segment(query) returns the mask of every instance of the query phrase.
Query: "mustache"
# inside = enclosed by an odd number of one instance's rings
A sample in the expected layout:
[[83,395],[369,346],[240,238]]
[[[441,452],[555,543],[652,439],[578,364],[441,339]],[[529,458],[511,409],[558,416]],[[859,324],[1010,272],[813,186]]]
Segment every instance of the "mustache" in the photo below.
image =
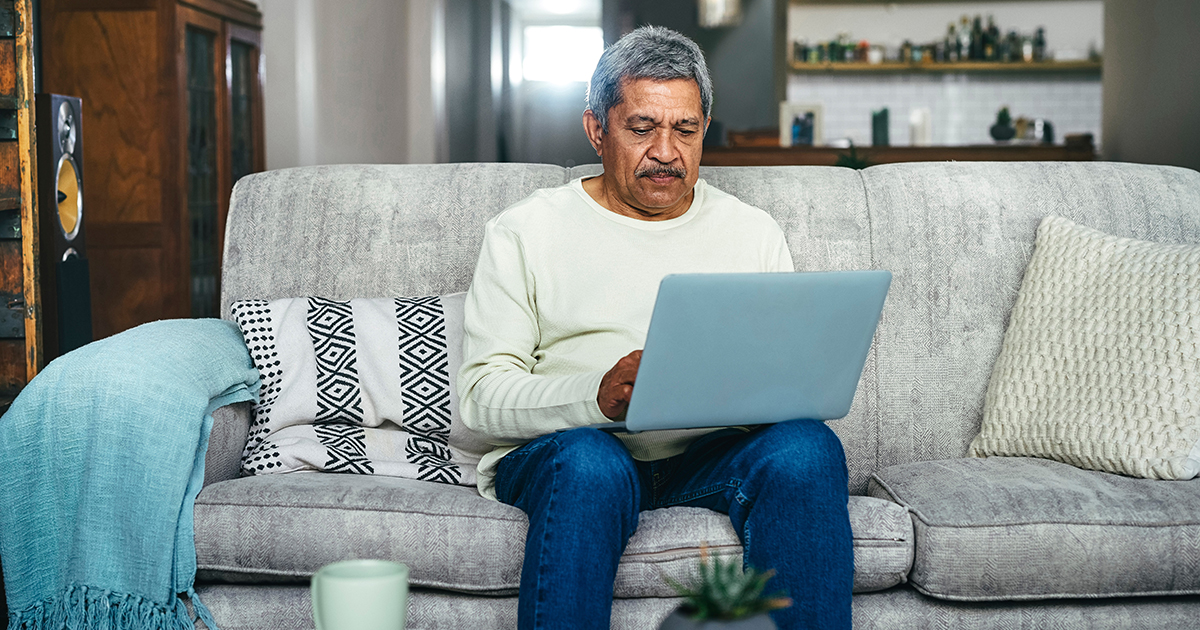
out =
[[686,169],[667,166],[656,166],[642,169],[635,171],[635,176],[639,178],[668,176],[682,178],[686,178]]

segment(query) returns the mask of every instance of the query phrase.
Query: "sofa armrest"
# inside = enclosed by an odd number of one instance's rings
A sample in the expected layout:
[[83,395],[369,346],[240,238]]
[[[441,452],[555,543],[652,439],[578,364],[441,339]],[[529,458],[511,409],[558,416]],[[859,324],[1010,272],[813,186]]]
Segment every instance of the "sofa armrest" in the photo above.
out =
[[218,482],[240,477],[241,457],[249,434],[251,402],[241,402],[218,408],[213,413],[213,424],[206,453],[204,482],[205,486]]

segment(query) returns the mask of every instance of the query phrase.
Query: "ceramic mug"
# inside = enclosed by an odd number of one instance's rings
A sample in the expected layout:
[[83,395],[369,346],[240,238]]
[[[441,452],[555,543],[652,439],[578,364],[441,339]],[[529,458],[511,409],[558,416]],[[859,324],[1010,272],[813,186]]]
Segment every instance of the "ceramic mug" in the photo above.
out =
[[324,566],[313,577],[311,583],[311,597],[316,630],[403,630],[406,621],[408,585],[408,567],[400,563],[383,560],[359,559],[338,562]]

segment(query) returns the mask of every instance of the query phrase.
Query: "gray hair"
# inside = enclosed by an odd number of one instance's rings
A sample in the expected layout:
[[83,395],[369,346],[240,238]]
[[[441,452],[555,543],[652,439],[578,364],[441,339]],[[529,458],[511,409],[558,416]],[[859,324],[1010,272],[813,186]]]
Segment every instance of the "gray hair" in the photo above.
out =
[[712,85],[703,53],[697,44],[687,37],[673,30],[658,26],[644,26],[630,32],[604,51],[597,64],[588,87],[586,98],[587,105],[599,121],[604,132],[608,132],[608,111],[622,102],[621,82],[626,79],[639,79],[646,78],[661,81],[677,79],[693,79],[699,88],[703,113],[702,127],[709,118],[712,100]]

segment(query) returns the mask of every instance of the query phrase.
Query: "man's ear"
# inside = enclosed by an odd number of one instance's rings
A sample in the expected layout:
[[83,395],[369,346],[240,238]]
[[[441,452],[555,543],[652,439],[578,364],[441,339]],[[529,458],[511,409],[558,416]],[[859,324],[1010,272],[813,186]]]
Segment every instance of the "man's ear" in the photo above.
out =
[[712,119],[710,115],[706,120],[704,124],[704,133],[702,134],[702,138],[706,136],[710,126]]
[[588,109],[583,114],[582,122],[587,136],[597,155],[602,157],[602,141],[604,132],[601,123],[592,110]]

